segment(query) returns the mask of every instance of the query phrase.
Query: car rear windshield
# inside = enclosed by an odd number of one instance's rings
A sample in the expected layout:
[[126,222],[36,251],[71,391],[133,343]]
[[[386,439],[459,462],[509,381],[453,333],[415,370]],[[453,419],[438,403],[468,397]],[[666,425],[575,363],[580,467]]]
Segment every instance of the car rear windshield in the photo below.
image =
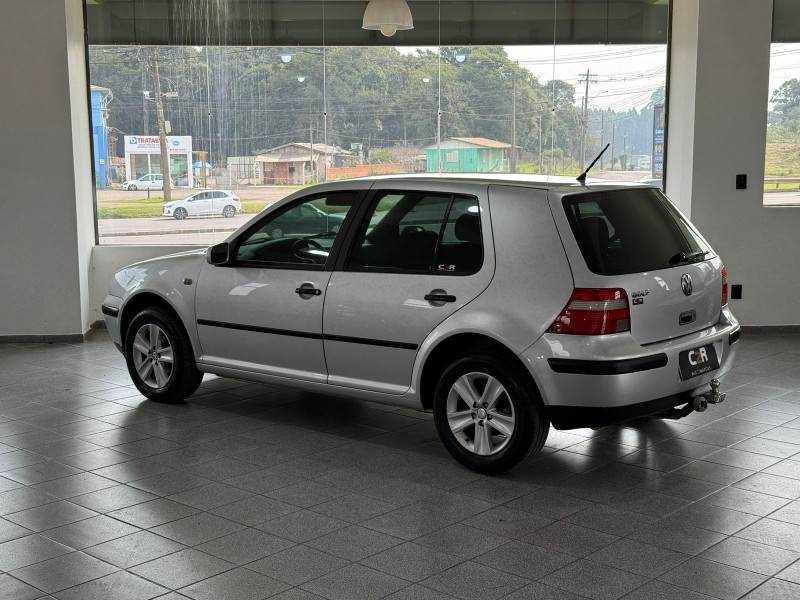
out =
[[651,189],[635,188],[635,189],[593,192],[565,197],[563,203],[570,225],[589,269],[597,275],[616,275],[664,269],[689,262],[704,260],[711,257],[710,249],[692,227],[659,191]]

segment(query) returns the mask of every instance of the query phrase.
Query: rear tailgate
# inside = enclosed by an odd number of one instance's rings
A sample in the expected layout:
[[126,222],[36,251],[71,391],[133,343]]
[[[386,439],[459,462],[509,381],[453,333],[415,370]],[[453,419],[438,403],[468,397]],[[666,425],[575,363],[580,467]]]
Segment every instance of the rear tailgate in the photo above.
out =
[[627,294],[631,312],[631,335],[640,344],[648,344],[685,335],[709,327],[719,321],[722,296],[722,263],[699,233],[659,191],[649,188],[625,188],[587,189],[567,194],[553,207],[572,266],[577,287],[622,288]]

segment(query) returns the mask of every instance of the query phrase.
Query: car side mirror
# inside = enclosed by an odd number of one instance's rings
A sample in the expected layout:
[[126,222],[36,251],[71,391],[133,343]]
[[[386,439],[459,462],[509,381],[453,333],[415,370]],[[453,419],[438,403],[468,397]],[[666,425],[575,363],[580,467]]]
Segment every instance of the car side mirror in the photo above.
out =
[[221,266],[228,264],[230,257],[229,255],[230,251],[230,246],[228,242],[223,242],[208,248],[206,255],[207,262],[212,265]]

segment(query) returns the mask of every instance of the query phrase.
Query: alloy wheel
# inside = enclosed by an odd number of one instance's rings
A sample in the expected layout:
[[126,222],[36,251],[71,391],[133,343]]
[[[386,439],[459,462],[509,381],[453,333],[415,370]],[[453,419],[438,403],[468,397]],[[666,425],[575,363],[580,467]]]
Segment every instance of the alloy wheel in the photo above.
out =
[[173,351],[171,343],[165,332],[155,324],[150,323],[142,326],[135,334],[132,351],[135,369],[141,381],[151,388],[158,389],[165,387],[169,382],[172,375],[174,362]]
[[485,373],[471,372],[463,375],[454,382],[449,392],[446,403],[447,422],[453,435],[460,445],[470,452],[482,456],[488,456],[500,453],[509,443],[515,430],[515,412],[513,403],[507,391],[499,380]]

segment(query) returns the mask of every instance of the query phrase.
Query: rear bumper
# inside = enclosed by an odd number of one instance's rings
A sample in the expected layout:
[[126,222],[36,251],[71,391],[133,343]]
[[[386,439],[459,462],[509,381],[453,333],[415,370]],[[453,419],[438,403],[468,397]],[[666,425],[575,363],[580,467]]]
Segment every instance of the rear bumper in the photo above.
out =
[[[693,396],[708,390],[712,379],[722,379],[732,366],[740,326],[729,310],[724,308],[719,323],[710,328],[664,342],[641,346],[627,333],[602,336],[578,336],[546,334],[520,355],[536,380],[553,425],[560,429],[606,425],[652,414],[686,403]],[[679,353],[712,343],[719,362],[719,368],[685,380],[680,379]]]

